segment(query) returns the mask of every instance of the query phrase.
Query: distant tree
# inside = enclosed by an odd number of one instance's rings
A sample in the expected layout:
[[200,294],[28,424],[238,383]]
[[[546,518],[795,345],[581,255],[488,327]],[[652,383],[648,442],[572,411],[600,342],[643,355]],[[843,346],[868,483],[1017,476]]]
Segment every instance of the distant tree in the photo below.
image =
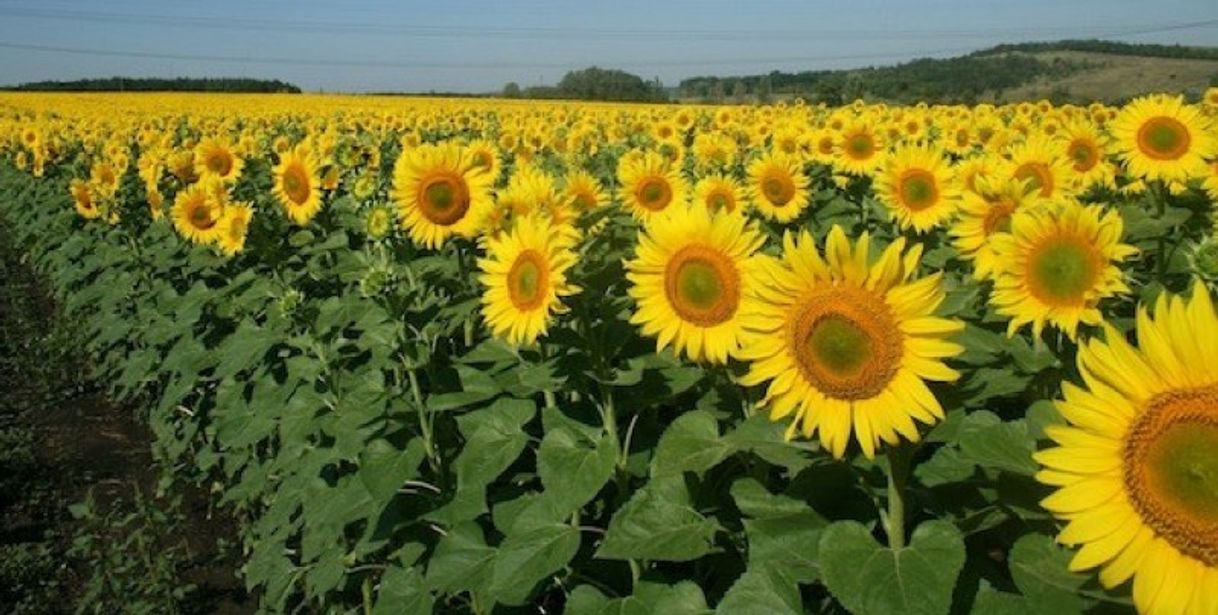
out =
[[159,91],[236,92],[259,93],[300,93],[300,88],[290,83],[277,80],[264,80],[248,78],[141,78],[112,77],[67,81],[47,81],[26,83],[8,89],[23,91],[134,91],[138,92]]
[[502,94],[506,98],[520,98],[522,94],[519,84],[513,81],[514,82],[509,82],[504,86]]
[[591,100],[628,101],[660,101],[667,100],[667,96],[662,87],[655,82],[649,82],[636,75],[619,70],[591,67],[586,69],[568,72],[559,82],[555,88],[560,97]]

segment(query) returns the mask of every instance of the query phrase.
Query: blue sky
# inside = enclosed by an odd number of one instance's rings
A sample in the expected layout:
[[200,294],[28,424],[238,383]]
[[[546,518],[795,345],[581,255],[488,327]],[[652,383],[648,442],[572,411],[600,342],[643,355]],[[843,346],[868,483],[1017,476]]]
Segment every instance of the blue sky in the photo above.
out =
[[882,65],[918,57],[946,57],[1003,42],[1088,38],[1218,46],[1218,4],[1211,0],[1158,0],[1153,6],[1145,0],[851,0],[847,2],[756,0],[626,0],[416,1],[212,0],[205,2],[158,0],[65,1],[0,0],[0,85],[35,80],[111,76],[246,76],[284,79],[312,91],[494,91],[510,80],[525,85],[555,82],[566,70],[593,65],[621,68],[674,85],[682,78],[706,74],[720,75]]

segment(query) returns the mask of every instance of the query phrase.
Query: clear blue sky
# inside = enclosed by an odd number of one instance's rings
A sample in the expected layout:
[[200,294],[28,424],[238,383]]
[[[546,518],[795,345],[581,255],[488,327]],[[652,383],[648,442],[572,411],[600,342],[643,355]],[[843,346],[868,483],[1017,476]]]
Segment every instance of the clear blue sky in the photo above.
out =
[[812,0],[617,0],[425,1],[351,0],[213,0],[202,2],[134,0],[78,1],[0,0],[0,85],[34,80],[113,76],[246,76],[284,79],[312,91],[494,91],[510,80],[525,85],[555,82],[567,70],[594,65],[621,68],[674,85],[682,78],[705,74],[719,75],[883,65],[918,57],[946,57],[1003,42],[1089,38],[1218,46],[1218,2],[1211,0],[852,0],[831,2]]

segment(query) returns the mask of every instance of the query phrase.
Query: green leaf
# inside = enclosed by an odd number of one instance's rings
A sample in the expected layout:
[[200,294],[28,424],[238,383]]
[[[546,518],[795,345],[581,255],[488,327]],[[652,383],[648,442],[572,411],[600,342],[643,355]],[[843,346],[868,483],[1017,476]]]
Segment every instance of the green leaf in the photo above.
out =
[[1072,557],[1070,552],[1056,545],[1049,536],[1033,533],[1024,536],[1016,542],[1010,553],[1010,568],[1012,577],[1034,612],[1069,614],[1081,612],[1085,605],[1078,592],[1089,580],[1089,576],[1070,572],[1067,567]]
[[484,591],[489,588],[496,549],[487,545],[481,528],[475,522],[464,522],[453,527],[438,543],[428,563],[426,578],[427,585],[436,591],[451,594],[467,591]]
[[643,559],[673,561],[687,561],[699,558],[712,551],[712,539],[719,526],[714,520],[705,517],[692,507],[690,496],[682,477],[654,478],[635,493],[613,516],[596,557],[604,559]]
[[453,500],[443,507],[428,514],[428,518],[451,525],[474,517],[487,511],[485,492],[486,487],[515,461],[528,443],[528,435],[521,429],[536,413],[536,404],[532,401],[503,398],[489,406],[457,418],[458,427],[466,439],[465,445],[453,464],[457,477],[457,491]]
[[700,474],[716,465],[732,452],[732,448],[720,438],[717,421],[709,412],[694,410],[680,415],[663,433],[658,443],[652,465],[652,477],[662,477],[676,475],[688,471]]
[[786,576],[779,565],[770,564],[757,567],[750,566],[742,576],[733,584],[717,607],[716,613],[724,615],[802,615],[804,611],[798,586],[795,580]]
[[378,438],[366,444],[360,456],[359,478],[375,501],[382,505],[390,500],[405,481],[415,477],[425,454],[421,439],[415,438],[409,441],[405,449],[399,449],[386,439]]
[[558,508],[566,512],[577,510],[593,498],[613,475],[617,457],[617,444],[607,433],[596,440],[590,440],[573,428],[561,426],[547,432],[542,441],[537,454],[537,470],[545,490],[545,496],[554,499]]
[[704,615],[711,612],[700,588],[692,582],[684,581],[671,586],[659,583],[640,581],[633,595],[622,598],[609,599],[598,590],[588,585],[581,585],[571,592],[566,605],[566,615]]
[[771,562],[780,566],[798,582],[812,582],[820,574],[817,562],[820,534],[827,523],[806,502],[785,496],[772,494],[758,481],[750,478],[737,480],[731,487],[731,494],[741,512],[751,518],[743,521],[749,546],[748,559],[750,568]]
[[842,521],[830,525],[821,535],[819,558],[823,580],[832,595],[848,609],[858,615],[898,613],[914,615],[945,615],[950,610],[953,587],[965,560],[964,542],[960,532],[950,523],[937,520],[924,523],[915,530],[908,546],[895,551],[878,544],[864,525],[851,521]]
[[810,454],[820,450],[816,443],[804,441],[786,441],[784,434],[786,423],[773,421],[767,416],[759,414],[750,417],[733,430],[724,435],[723,441],[734,450],[752,452],[769,463],[787,468],[792,474],[796,473],[812,464]]
[[1023,615],[1040,612],[1055,613],[1051,611],[1039,611],[1032,608],[1024,597],[1016,594],[998,591],[987,585],[983,585],[977,592],[971,611],[972,615]]
[[491,593],[501,602],[511,605],[521,605],[527,602],[535,585],[567,564],[577,553],[580,543],[580,534],[578,528],[562,523],[554,523],[532,528],[521,533],[508,535],[496,552],[492,572]]
[[434,608],[434,597],[426,588],[419,569],[415,567],[404,568],[396,564],[391,564],[382,576],[376,603],[372,611],[373,615],[398,615],[404,613],[431,613]]
[[959,435],[959,444],[962,454],[983,467],[1006,471],[1029,476],[1035,474],[1039,468],[1032,456],[1036,449],[1036,443],[1029,432],[1025,420],[1003,422],[991,413],[984,411],[971,413],[965,420]]

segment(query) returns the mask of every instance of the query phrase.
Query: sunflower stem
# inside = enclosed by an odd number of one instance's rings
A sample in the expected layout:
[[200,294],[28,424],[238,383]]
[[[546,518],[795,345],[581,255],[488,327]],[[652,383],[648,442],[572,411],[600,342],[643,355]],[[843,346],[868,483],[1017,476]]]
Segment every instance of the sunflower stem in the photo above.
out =
[[905,503],[906,487],[911,464],[912,448],[906,445],[889,448],[887,453],[888,463],[887,501],[888,508],[885,520],[889,547],[893,550],[898,550],[905,547]]
[[[1159,283],[1165,285],[1164,281],[1167,272],[1168,256],[1166,249],[1167,233],[1160,233],[1157,242],[1157,264]],[[1153,189],[1154,198],[1156,206],[1158,221],[1162,221],[1166,217],[1167,199],[1167,192],[1165,187],[1161,183],[1156,185]]]
[[434,471],[439,469],[432,439],[432,430],[428,413],[423,401],[416,369],[408,369],[407,372],[413,398],[418,416],[420,429],[426,456]]

